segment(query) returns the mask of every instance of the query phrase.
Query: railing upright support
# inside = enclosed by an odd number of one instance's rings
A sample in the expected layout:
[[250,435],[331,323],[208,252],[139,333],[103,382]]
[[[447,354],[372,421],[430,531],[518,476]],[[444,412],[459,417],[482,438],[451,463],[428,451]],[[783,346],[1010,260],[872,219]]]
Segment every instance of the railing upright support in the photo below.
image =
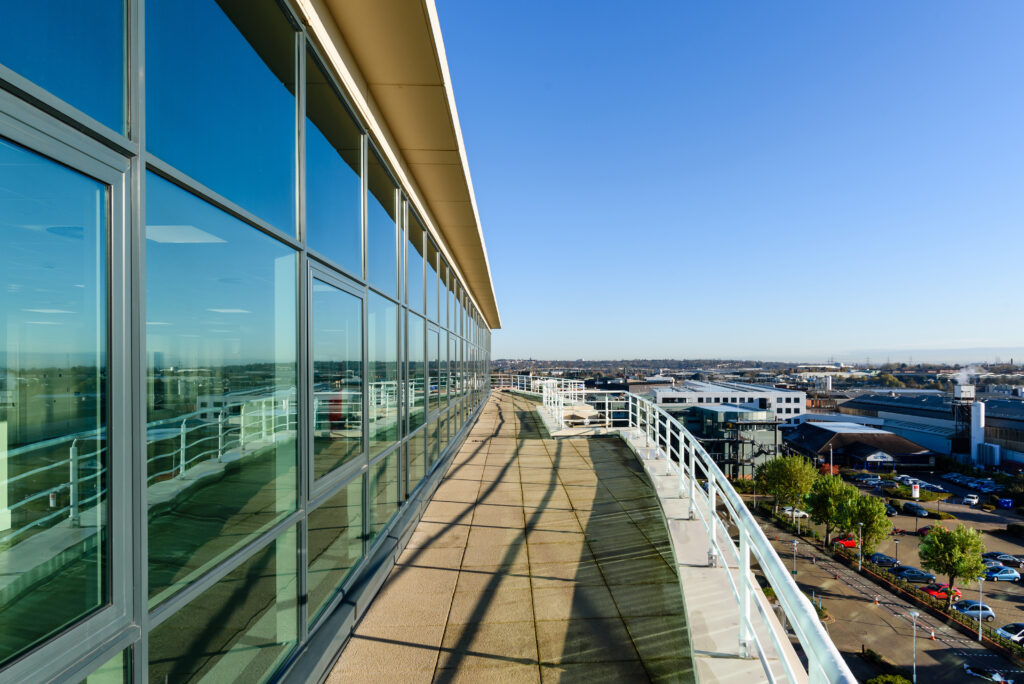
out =
[[688,494],[689,502],[689,519],[693,520],[696,516],[695,493],[696,485],[695,480],[696,445],[691,444],[689,451],[689,482],[688,486],[689,490]]
[[186,444],[187,440],[186,421],[183,420],[180,426],[179,468],[179,477],[184,477],[186,468],[187,448]]
[[709,525],[708,530],[709,536],[708,565],[716,568],[718,555],[716,550],[717,530],[718,526],[717,505],[717,486],[709,476],[708,482],[709,498],[709,508],[708,513]]
[[743,658],[753,657],[752,647],[753,639],[753,632],[751,618],[751,607],[752,589],[750,581],[750,554],[748,534],[744,529],[740,528],[739,532],[740,612],[739,656]]
[[[69,452],[69,519],[72,526],[79,527],[80,520],[79,499],[80,501],[79,482],[79,454],[77,444],[77,439],[73,439]],[[99,467],[99,459],[97,455],[97,471]]]
[[221,463],[224,453],[224,434],[225,412],[223,409],[218,415],[217,456],[216,460]]

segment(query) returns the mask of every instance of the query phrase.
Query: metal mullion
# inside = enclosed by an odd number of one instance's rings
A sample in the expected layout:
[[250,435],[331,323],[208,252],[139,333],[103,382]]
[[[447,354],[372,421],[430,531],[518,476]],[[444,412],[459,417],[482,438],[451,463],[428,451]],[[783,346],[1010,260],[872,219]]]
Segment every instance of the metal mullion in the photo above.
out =
[[293,526],[302,520],[304,514],[300,511],[295,511],[254,539],[232,553],[213,567],[205,572],[192,583],[150,611],[149,620],[150,631],[157,628],[164,621],[201,595],[264,548],[275,542]]
[[[124,134],[112,129],[52,94],[48,91],[0,63],[0,88],[48,115],[124,156],[131,156],[140,153],[137,144]],[[122,100],[122,117],[125,114]]]
[[147,152],[145,156],[147,169],[153,171],[167,180],[214,206],[255,228],[265,234],[276,239],[297,251],[301,250],[302,246],[295,236],[282,231],[244,208],[160,159]]
[[354,281],[358,282],[360,286],[366,285],[365,279],[358,274],[353,272],[342,266],[337,264],[334,260],[311,248],[306,246],[305,251],[308,256],[326,269],[330,269],[346,276]]
[[364,473],[368,467],[366,464],[361,464],[358,468],[350,469],[340,477],[335,475],[342,471],[336,470],[326,476],[330,478],[330,482],[325,483],[323,478],[320,481],[320,486],[310,499],[307,508],[307,515],[320,507],[323,503],[339,493],[339,492]]
[[360,138],[360,173],[361,195],[360,201],[361,205],[361,250],[362,280],[369,284],[368,261],[368,156],[369,151],[368,134],[363,133]]

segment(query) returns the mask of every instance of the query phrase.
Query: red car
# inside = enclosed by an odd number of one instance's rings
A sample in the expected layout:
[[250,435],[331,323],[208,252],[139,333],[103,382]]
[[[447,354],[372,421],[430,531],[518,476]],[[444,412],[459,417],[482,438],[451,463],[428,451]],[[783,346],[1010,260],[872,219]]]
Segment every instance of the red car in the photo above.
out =
[[[933,583],[924,587],[921,590],[935,598],[944,600],[949,598],[948,584]],[[959,600],[961,596],[960,590],[956,588],[952,588],[953,600]]]
[[833,544],[842,546],[846,548],[856,548],[858,545],[857,539],[849,535],[840,537],[833,540]]
[[934,525],[928,525],[918,529],[917,535],[922,537],[926,536],[934,529]]

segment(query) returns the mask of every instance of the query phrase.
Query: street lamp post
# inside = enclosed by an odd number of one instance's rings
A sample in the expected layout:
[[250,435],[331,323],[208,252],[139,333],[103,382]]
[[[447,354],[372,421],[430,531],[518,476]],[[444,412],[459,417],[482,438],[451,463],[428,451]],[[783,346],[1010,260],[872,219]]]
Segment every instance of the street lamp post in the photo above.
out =
[[917,651],[916,646],[916,623],[919,616],[919,612],[913,609],[909,614],[913,620],[913,684],[917,683],[916,674],[916,655]]
[[859,531],[858,548],[859,553],[858,558],[858,572],[861,572],[862,568],[863,544],[863,522],[858,522]]
[[983,592],[983,582],[986,580],[983,576],[978,578],[979,584],[979,603],[977,612],[978,618],[978,641],[982,642],[982,614]]
[[792,543],[793,543],[793,568],[792,573],[794,576],[797,574],[796,563],[796,559],[798,540],[794,539]]

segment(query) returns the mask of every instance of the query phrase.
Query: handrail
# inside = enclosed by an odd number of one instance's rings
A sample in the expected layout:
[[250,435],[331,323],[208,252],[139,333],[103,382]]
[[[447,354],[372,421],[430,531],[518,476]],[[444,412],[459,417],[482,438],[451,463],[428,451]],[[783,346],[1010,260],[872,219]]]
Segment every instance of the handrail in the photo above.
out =
[[[667,474],[676,475],[680,496],[688,497],[690,517],[701,521],[708,535],[709,546],[708,561],[712,567],[724,560],[727,550],[740,571],[737,578],[726,572],[731,592],[740,612],[739,639],[741,656],[757,655],[769,681],[775,681],[764,646],[752,627],[751,603],[765,623],[769,619],[759,601],[753,600],[749,557],[754,557],[773,590],[808,659],[807,675],[811,683],[855,681],[851,672],[821,623],[813,606],[800,589],[748,508],[715,462],[692,434],[672,416],[650,400],[632,393],[582,389],[582,381],[534,376],[497,375],[492,375],[492,388],[513,390],[540,397],[545,408],[563,428],[578,425],[601,426],[614,430],[639,431],[647,446],[653,446],[657,457],[665,460]],[[775,630],[769,627],[768,631],[789,682],[800,681],[787,658],[781,657],[785,647]],[[565,407],[588,405],[598,414],[596,421],[590,417],[567,419]],[[719,503],[723,505],[738,533],[738,544],[728,535],[717,513]],[[697,484],[701,474],[706,481],[707,491]]]

